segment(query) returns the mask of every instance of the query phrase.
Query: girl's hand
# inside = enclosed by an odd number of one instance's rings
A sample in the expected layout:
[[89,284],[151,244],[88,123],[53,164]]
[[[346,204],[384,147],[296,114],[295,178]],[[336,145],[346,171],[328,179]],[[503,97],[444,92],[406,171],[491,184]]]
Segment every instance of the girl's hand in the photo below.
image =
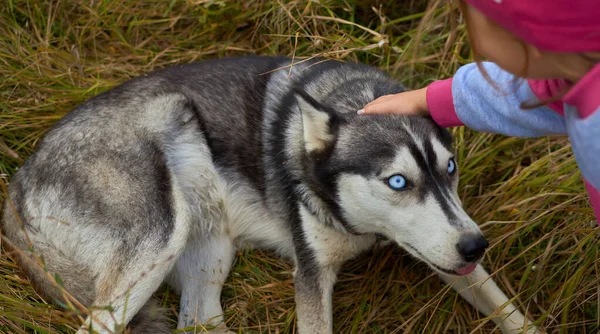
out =
[[412,115],[426,115],[429,113],[426,100],[426,93],[427,87],[417,90],[404,92],[396,94],[382,96],[369,103],[362,109],[358,111],[358,114],[389,114]]

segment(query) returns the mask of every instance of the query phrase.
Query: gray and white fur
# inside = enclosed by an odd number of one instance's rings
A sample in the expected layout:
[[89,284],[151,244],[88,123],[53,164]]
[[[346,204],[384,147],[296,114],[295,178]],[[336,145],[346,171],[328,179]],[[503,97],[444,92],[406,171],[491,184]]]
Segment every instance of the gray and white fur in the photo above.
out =
[[498,314],[494,319],[504,333],[516,333],[526,322],[530,332],[537,331],[478,264],[488,244],[480,230],[463,209],[457,193],[458,178],[450,134],[425,116],[357,116],[355,111],[377,97],[403,91],[404,87],[381,71],[365,65],[317,60],[294,63],[286,57],[247,56],[212,60],[170,67],[131,80],[78,106],[49,130],[28,160],[12,179],[4,211],[3,232],[15,249],[21,265],[42,295],[62,300],[60,291],[30,256],[32,250],[43,257],[47,272],[60,276],[64,289],[87,307],[111,305],[112,309],[96,308],[78,332],[116,330],[130,324],[133,332],[168,333],[166,326],[142,321],[151,297],[163,282],[171,284],[181,295],[178,328],[223,322],[220,292],[229,273],[236,250],[251,247],[273,250],[294,263],[295,295],[299,333],[332,333],[332,292],[337,273],[343,263],[380,242],[394,242],[431,267],[484,315]]

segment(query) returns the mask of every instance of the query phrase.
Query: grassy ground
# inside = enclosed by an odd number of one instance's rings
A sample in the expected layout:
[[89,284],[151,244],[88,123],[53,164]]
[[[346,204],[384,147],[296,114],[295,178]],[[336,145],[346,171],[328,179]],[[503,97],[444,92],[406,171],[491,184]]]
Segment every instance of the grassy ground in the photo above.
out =
[[[29,155],[44,132],[75,105],[134,76],[170,65],[229,55],[250,54],[317,55],[371,64],[387,70],[409,87],[418,88],[434,79],[447,77],[470,58],[462,26],[451,34],[452,11],[441,2],[407,1],[315,1],[301,0],[213,1],[209,0],[167,1],[100,0],[82,1],[4,1],[0,5],[0,182],[4,184]],[[566,137],[524,140],[477,133],[461,128],[454,129],[462,173],[460,193],[468,212],[480,223],[492,246],[484,261],[499,285],[550,332],[573,333],[596,333],[600,330],[598,249],[600,238]],[[342,272],[334,294],[334,324],[336,333],[490,333],[495,327],[438,280],[426,266],[408,257],[403,251],[391,247],[385,252],[351,261]],[[222,297],[229,325],[240,332],[294,333],[295,319],[291,266],[266,252],[252,252],[239,255]],[[38,297],[4,251],[0,257],[0,333],[69,333],[78,325],[76,316]],[[176,317],[177,299],[167,287],[157,295]]]

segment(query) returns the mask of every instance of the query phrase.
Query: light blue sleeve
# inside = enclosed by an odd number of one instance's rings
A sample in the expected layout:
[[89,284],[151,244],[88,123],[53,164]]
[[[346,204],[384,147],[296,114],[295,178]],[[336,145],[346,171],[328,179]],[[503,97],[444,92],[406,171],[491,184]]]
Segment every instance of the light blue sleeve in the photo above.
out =
[[475,63],[468,64],[459,69],[452,80],[452,93],[454,106],[458,118],[467,126],[477,131],[504,134],[509,136],[526,137],[532,137],[556,134],[566,134],[566,126],[564,117],[545,106],[534,109],[524,110],[520,108],[521,102],[537,103],[537,99],[526,82],[516,82],[513,75],[503,70],[492,62],[482,63],[492,82],[496,84],[497,88],[487,81]]

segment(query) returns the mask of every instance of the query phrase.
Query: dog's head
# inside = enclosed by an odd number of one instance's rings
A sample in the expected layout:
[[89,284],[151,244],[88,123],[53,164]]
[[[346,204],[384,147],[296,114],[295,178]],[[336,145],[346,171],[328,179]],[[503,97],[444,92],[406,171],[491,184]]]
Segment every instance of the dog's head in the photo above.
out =
[[458,165],[452,147],[452,138],[448,131],[438,126],[429,117],[376,115],[368,116],[358,116],[353,113],[341,113],[303,93],[297,93],[297,101],[302,114],[304,147],[308,161],[304,171],[312,181],[309,187],[320,197],[343,228],[350,233],[382,235],[396,242],[417,258],[421,259],[436,270],[449,274],[461,275],[471,273],[489,245],[479,228],[463,209],[457,193],[458,179]]

